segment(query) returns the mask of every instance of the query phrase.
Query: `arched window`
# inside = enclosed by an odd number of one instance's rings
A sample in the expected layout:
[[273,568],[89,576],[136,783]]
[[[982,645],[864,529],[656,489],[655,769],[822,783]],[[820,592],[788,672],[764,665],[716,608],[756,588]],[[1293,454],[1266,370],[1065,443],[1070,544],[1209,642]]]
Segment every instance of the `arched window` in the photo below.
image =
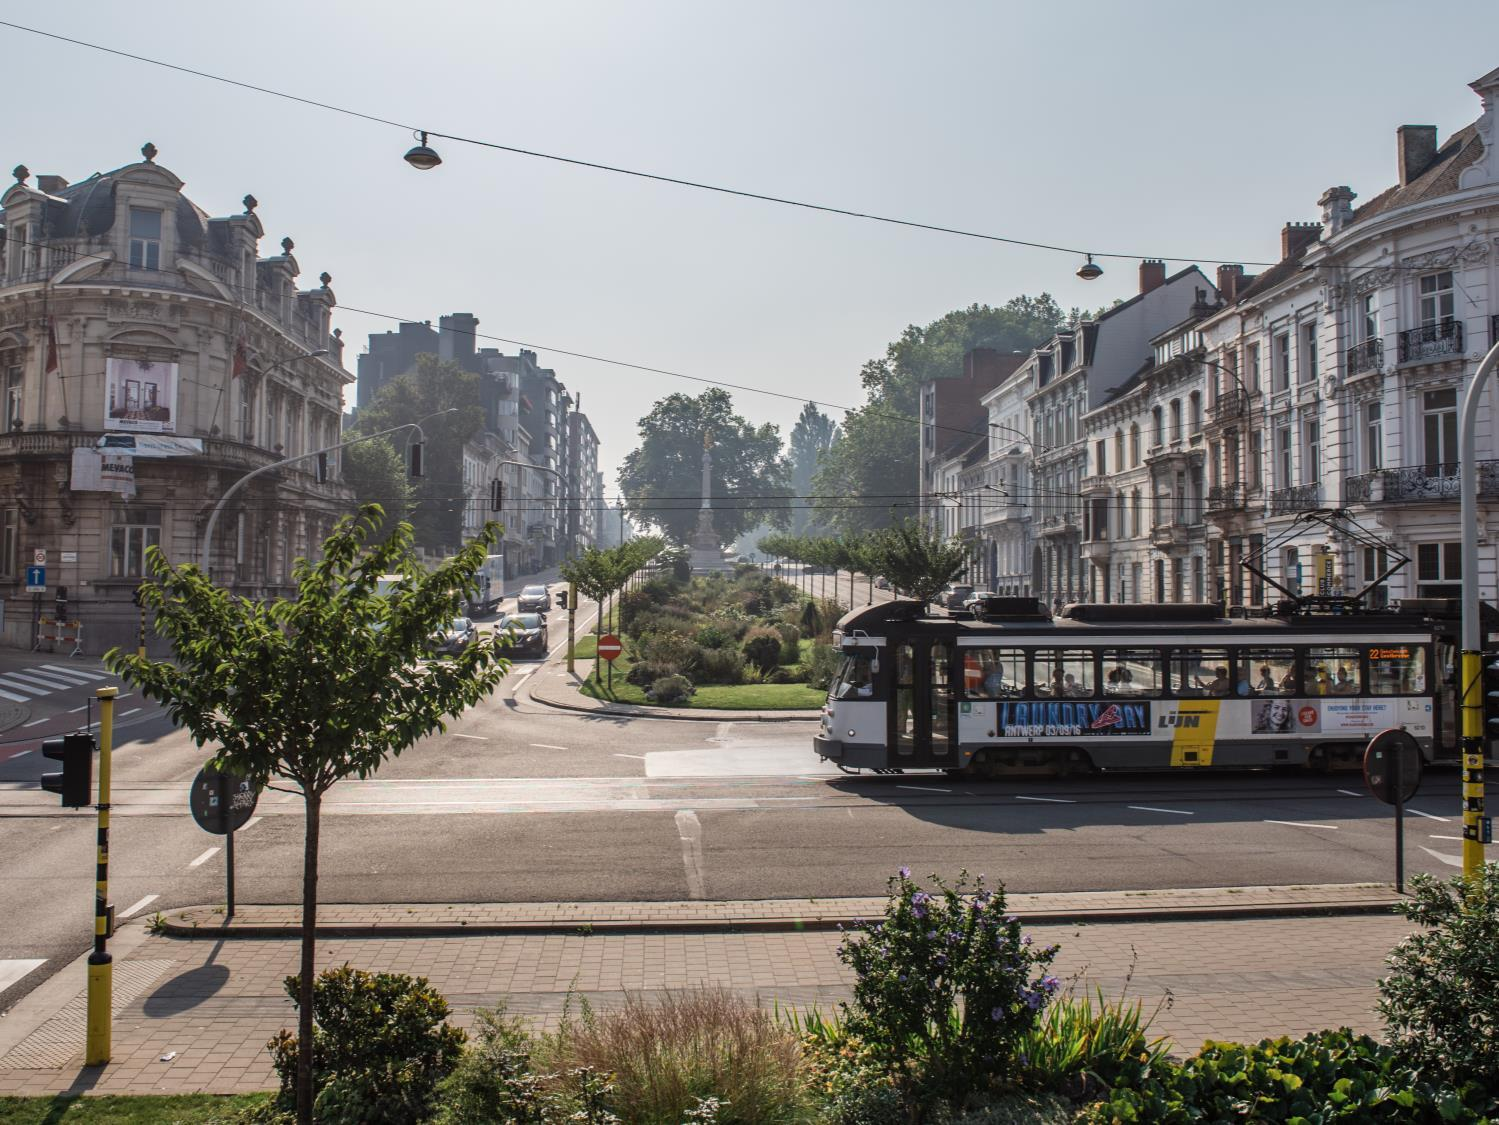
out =
[[1152,408],[1152,447],[1163,445],[1165,440],[1164,431],[1164,416],[1162,408],[1158,405]]
[[1189,432],[1193,434],[1200,432],[1202,425],[1202,397],[1199,391],[1193,390],[1189,397]]
[[1132,467],[1141,464],[1141,436],[1139,424],[1132,424],[1130,432],[1130,462]]
[[1122,429],[1116,429],[1114,436],[1115,455],[1114,458],[1116,472],[1121,471],[1125,468],[1125,452],[1124,435]]
[[1131,495],[1131,522],[1132,536],[1137,537],[1141,536],[1142,497],[1140,492],[1137,488]]
[[1170,403],[1171,429],[1171,441],[1180,441],[1183,435],[1182,430],[1183,423],[1182,404],[1180,399],[1173,399]]

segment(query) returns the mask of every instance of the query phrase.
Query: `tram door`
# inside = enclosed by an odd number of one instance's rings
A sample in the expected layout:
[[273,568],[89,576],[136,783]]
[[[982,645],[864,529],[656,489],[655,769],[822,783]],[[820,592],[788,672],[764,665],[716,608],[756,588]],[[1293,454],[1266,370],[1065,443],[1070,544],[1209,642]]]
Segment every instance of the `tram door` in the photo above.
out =
[[892,765],[898,768],[943,768],[956,764],[956,720],[957,700],[953,682],[951,646],[940,641],[918,639],[895,647],[895,691],[890,716],[890,744],[894,749]]

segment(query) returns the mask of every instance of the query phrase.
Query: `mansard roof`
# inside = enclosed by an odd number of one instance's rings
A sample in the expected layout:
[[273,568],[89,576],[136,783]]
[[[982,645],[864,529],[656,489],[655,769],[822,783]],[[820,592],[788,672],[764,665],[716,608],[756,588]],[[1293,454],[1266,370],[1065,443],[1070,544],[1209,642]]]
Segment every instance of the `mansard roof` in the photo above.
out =
[[1475,122],[1453,134],[1438,150],[1430,166],[1406,186],[1394,185],[1354,210],[1351,222],[1359,222],[1406,205],[1452,193],[1458,190],[1458,178],[1462,170],[1482,159],[1485,150]]

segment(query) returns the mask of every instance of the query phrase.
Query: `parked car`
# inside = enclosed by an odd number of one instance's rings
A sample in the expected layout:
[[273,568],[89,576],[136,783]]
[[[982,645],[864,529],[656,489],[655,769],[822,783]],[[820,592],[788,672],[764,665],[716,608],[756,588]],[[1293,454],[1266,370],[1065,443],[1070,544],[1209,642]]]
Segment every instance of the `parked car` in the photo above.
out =
[[881,576],[876,576],[874,583],[875,588],[882,590],[889,590],[891,585],[887,577]]
[[967,584],[949,584],[938,596],[937,603],[947,609],[959,609],[963,607],[965,601],[974,591],[974,586]]
[[529,585],[524,587],[517,599],[517,609],[519,613],[533,612],[545,614],[552,609],[552,600],[546,585]]
[[986,599],[994,596],[993,592],[985,589],[980,589],[972,592],[962,603],[962,608],[971,612],[977,604]]
[[531,653],[545,655],[548,649],[548,633],[546,619],[539,613],[527,612],[504,616],[496,625],[496,631],[507,637],[512,651],[520,654]]
[[433,652],[439,655],[449,655],[461,652],[478,639],[478,629],[468,617],[456,617],[451,620],[445,628],[435,633],[431,639]]

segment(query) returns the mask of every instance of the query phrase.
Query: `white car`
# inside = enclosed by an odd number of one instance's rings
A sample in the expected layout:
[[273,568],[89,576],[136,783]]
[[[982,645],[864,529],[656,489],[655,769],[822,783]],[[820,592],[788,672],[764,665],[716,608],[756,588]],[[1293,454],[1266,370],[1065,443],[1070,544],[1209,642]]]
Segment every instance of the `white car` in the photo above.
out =
[[972,612],[977,604],[986,599],[995,596],[992,591],[986,590],[975,590],[964,599],[962,605],[963,609],[967,611]]

